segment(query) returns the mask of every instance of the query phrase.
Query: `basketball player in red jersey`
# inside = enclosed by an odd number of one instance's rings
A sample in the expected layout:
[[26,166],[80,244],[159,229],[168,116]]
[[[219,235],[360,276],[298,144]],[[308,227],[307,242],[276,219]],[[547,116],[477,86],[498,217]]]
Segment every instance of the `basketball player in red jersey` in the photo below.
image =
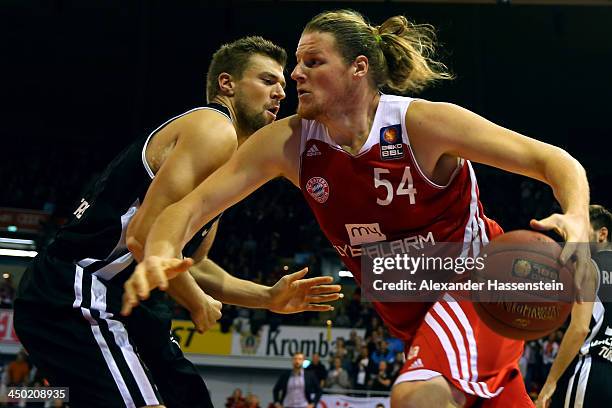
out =
[[[153,287],[167,287],[167,281],[190,263],[179,259],[181,245],[216,214],[239,201],[267,181],[278,176],[286,177],[302,190],[321,227],[357,280],[361,280],[360,245],[379,241],[397,241],[416,236],[432,236],[435,242],[463,242],[465,251],[478,247],[502,232],[498,225],[484,216],[470,159],[549,183],[565,212],[532,223],[533,228],[557,230],[568,242],[588,242],[588,186],[583,167],[565,151],[507,130],[455,105],[381,94],[381,90],[401,93],[418,91],[433,80],[447,78],[442,65],[428,58],[433,48],[429,27],[412,25],[403,16],[392,17],[377,27],[369,26],[359,13],[343,10],[319,14],[305,26],[296,51],[297,64],[291,75],[297,83],[299,100],[298,113],[259,131],[240,148],[230,161],[181,201],[167,208],[157,219],[147,239],[144,259],[126,285],[123,313],[127,313]],[[458,406],[519,407],[534,406],[526,394],[516,363],[522,351],[522,342],[505,339],[483,326],[469,303],[456,302],[448,295],[439,303],[374,303],[391,332],[409,344],[408,361],[392,390],[392,407],[437,407]],[[584,246],[566,245],[561,257],[564,263],[575,253],[579,265],[578,283],[586,277],[583,266],[589,260]]]

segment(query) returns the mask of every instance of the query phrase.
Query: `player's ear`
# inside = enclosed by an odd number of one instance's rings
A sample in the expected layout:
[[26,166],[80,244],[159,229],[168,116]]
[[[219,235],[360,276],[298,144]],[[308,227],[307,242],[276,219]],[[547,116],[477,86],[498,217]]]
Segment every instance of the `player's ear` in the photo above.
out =
[[369,70],[369,62],[367,57],[363,55],[358,55],[355,59],[352,64],[354,70],[354,74],[352,74],[356,77],[365,77],[367,74]]
[[610,231],[609,233],[609,231],[607,227],[603,227],[599,229],[598,234],[598,240],[600,243],[608,241]]
[[235,92],[235,83],[233,80],[232,75],[224,72],[218,75],[218,84],[221,94],[227,96],[234,96]]

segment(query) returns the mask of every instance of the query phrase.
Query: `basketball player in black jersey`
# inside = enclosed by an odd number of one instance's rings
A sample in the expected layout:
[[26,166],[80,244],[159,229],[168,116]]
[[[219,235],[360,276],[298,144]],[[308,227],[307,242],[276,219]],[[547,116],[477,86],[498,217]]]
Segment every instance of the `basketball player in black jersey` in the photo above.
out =
[[610,273],[612,273],[612,214],[601,205],[590,205],[589,210],[591,229],[590,236],[593,265],[599,272],[598,295],[594,302],[587,302],[574,305],[571,316],[571,321],[562,341],[557,355],[536,404],[538,408],[582,408],[612,406],[612,302],[610,302]]
[[[167,206],[181,199],[227,160],[249,135],[275,119],[281,101],[285,96],[283,71],[286,60],[286,51],[260,37],[248,37],[223,46],[213,56],[207,79],[207,97],[210,103],[168,120],[146,137],[140,138],[118,155],[76,205],[73,216],[34,260],[22,278],[15,304],[14,328],[31,358],[54,386],[70,386],[70,407],[211,407],[210,395],[196,369],[184,356],[170,335],[171,314],[156,292],[127,319],[120,315],[123,286],[141,255],[137,246],[131,254],[124,239],[128,234],[144,238],[157,215]],[[189,311],[198,331],[207,330],[220,316],[221,301],[248,307],[264,307],[280,313],[331,309],[330,305],[312,304],[311,293],[321,294],[314,303],[338,299],[338,285],[327,285],[331,278],[302,279],[305,270],[284,277],[272,288],[232,277],[206,257],[215,235],[217,217],[184,250],[185,255],[194,258],[193,275],[185,274],[171,283],[168,292]],[[203,289],[218,299],[208,296]]]

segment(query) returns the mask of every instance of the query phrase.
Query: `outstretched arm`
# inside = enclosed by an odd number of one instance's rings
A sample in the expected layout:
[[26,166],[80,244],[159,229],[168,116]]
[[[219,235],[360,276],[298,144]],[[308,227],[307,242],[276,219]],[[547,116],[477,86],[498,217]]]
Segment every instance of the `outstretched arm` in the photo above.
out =
[[198,284],[212,296],[224,303],[237,305],[243,307],[267,309],[276,313],[287,314],[308,311],[320,312],[333,310],[333,306],[324,303],[335,301],[343,297],[340,291],[340,285],[332,285],[333,277],[325,276],[303,279],[309,270],[306,268],[294,273],[283,276],[274,286],[264,286],[250,281],[237,278],[229,274],[211,260],[207,259],[189,270]]
[[295,116],[272,124],[261,129],[249,138],[224,166],[218,169],[193,191],[180,201],[166,208],[157,219],[150,232],[145,245],[145,258],[125,285],[124,307],[122,311],[126,315],[140,298],[145,298],[154,287],[167,288],[168,280],[191,267],[191,260],[179,260],[181,248],[202,226],[216,215],[244,198],[267,181],[281,175],[295,182],[297,178],[298,149],[300,132],[299,119]]
[[[249,308],[262,308],[283,314],[310,311],[325,311],[334,310],[330,304],[320,304],[334,301],[343,297],[340,285],[331,285],[333,278],[328,276],[322,277],[304,278],[308,271],[307,268],[284,276],[272,287],[258,284],[250,281],[234,277],[208,257],[217,232],[218,222],[216,222],[199,248],[194,254],[197,263],[189,269],[189,274],[180,274],[169,282],[169,289],[170,295],[174,283],[184,276],[194,280],[205,292],[221,302]],[[209,315],[204,311],[203,315]]]

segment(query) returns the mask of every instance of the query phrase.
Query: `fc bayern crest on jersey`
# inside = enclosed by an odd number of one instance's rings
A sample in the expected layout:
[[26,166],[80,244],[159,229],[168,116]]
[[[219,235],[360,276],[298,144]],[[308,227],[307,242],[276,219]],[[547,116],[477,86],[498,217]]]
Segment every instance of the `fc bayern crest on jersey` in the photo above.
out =
[[330,188],[328,182],[324,178],[320,177],[313,177],[308,180],[306,185],[306,189],[309,194],[313,197],[313,199],[322,204],[326,202],[329,198]]
[[401,125],[399,124],[380,128],[380,151],[382,160],[393,160],[403,158],[404,156]]

